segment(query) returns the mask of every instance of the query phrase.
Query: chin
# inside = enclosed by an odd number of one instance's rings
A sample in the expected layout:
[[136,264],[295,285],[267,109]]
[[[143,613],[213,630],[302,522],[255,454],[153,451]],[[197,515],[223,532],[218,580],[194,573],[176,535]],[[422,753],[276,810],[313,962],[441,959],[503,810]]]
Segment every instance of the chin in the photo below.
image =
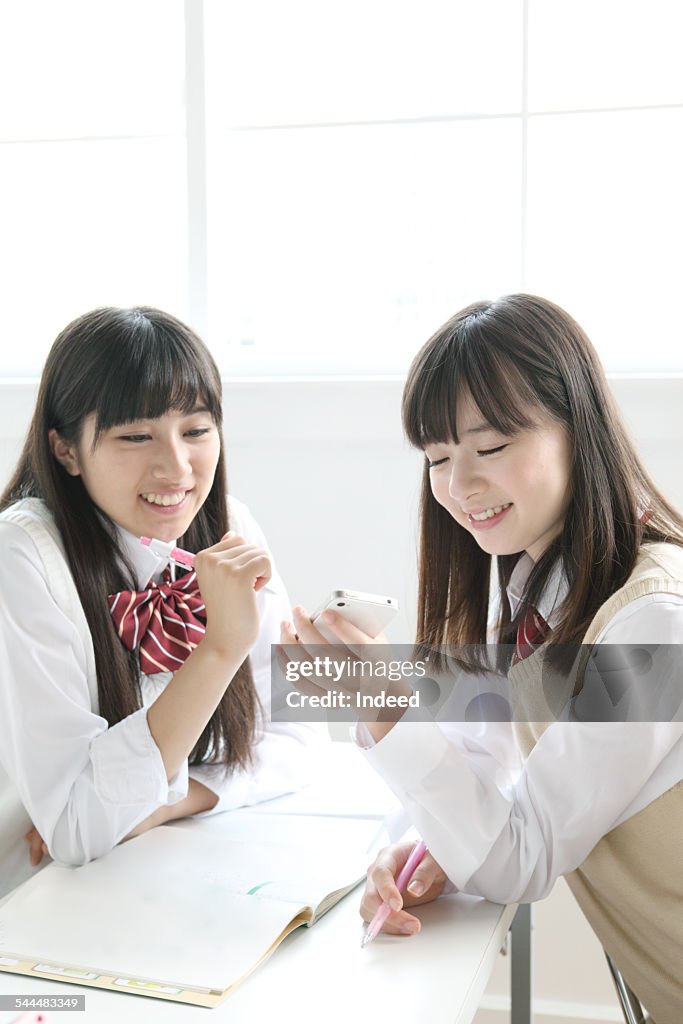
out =
[[474,537],[481,549],[492,556],[503,556],[517,554],[525,550],[525,548],[509,542],[497,541],[492,540],[488,543],[484,538]]

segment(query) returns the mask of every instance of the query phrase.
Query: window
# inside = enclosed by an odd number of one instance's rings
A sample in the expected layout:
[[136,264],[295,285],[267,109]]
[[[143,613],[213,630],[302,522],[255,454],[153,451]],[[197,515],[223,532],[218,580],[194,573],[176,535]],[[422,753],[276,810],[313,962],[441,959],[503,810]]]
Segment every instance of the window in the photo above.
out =
[[682,277],[683,67],[678,52],[683,30],[683,8],[674,0],[641,5],[632,0],[425,2],[355,0],[335,7],[312,0],[260,0],[228,5],[216,1],[207,5],[207,62],[214,157],[210,163],[209,278],[211,340],[229,373],[403,373],[419,345],[451,314],[470,301],[519,290],[538,292],[564,305],[587,328],[610,371],[683,371],[683,331],[674,309]]
[[37,372],[54,337],[70,319],[97,305],[155,304],[187,318],[187,227],[183,4],[178,0],[120,0],[94,4],[86,0],[25,0],[0,6],[0,167],[1,279],[3,296],[2,370],[5,374]]
[[5,305],[4,372],[36,372],[56,332],[73,316],[96,305],[150,303],[186,318],[204,334],[227,375],[401,375],[419,346],[445,318],[470,301],[520,290],[535,291],[561,303],[585,326],[611,372],[683,371],[683,332],[677,314],[683,230],[683,68],[678,51],[683,29],[683,7],[675,0],[637,4],[632,0],[352,0],[336,5],[317,1],[131,0],[107,2],[28,0],[0,7],[0,77],[7,102],[0,109],[3,241],[1,267]]

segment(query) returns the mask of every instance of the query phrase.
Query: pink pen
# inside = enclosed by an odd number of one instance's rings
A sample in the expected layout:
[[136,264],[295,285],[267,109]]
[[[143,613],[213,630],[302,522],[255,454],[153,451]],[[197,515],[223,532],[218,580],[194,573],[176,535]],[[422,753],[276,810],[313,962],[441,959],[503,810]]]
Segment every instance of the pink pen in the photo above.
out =
[[170,542],[164,542],[158,539],[143,536],[139,538],[141,544],[150,548],[153,553],[162,557],[167,557],[174,562],[186,568],[194,569],[195,554],[175,546]]
[[[167,542],[157,539],[144,536],[140,538],[140,543],[144,546],[149,547],[152,552],[161,557],[166,557],[175,563],[190,569],[194,569],[195,554],[174,546],[171,542]],[[266,584],[261,590],[274,595],[276,591]]]
[[[414,872],[422,860],[427,850],[426,844],[421,840],[412,851],[396,880],[396,886],[402,893],[411,879]],[[385,922],[393,910],[387,902],[383,901],[367,927],[361,943],[362,949],[376,938]]]

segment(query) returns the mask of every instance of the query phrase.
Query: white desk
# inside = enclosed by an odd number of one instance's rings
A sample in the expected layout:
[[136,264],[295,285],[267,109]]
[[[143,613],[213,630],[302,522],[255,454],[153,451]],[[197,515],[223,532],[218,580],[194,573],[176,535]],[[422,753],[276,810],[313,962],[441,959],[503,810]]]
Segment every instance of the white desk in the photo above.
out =
[[[420,1020],[435,1024],[470,1024],[513,916],[513,910],[461,895],[448,897],[419,911],[424,927],[419,935],[408,939],[383,937],[364,950],[360,949],[361,928],[357,892],[347,898],[311,929],[299,929],[278,948],[268,963],[259,968],[224,1003],[212,1010],[132,995],[82,988],[39,979],[0,974],[0,993],[45,994],[85,993],[86,1012],[46,1011],[50,1024],[111,1024],[143,1022],[147,1024],[193,1024],[210,1020],[235,1024],[259,1024],[266,1021],[306,1024],[322,1021],[338,1024],[358,1019],[383,1020],[399,1024]],[[1,1024],[14,1018],[15,1013],[0,1013]]]
[[[45,980],[0,973],[0,994],[49,995],[85,994],[86,1012],[46,1010],[48,1024],[119,1024],[214,1021],[241,1024],[272,1022],[312,1024],[321,1020],[337,1024],[354,1019],[379,1019],[398,1024],[423,1020],[433,1024],[470,1024],[516,910],[460,894],[447,897],[416,911],[424,924],[420,934],[410,938],[380,936],[370,947],[360,950],[361,926],[358,907],[361,889],[356,889],[311,929],[298,929],[222,1005],[212,1010],[143,997],[85,988]],[[393,804],[393,798],[355,752],[335,743],[328,770],[322,771],[314,788],[253,808],[278,814],[320,813],[321,806],[338,817],[362,816],[378,818]],[[190,822],[208,832],[220,831],[225,814]],[[1,1011],[0,1024],[13,1020],[16,1012]],[[349,801],[348,793],[363,794],[360,802]],[[318,800],[316,791],[325,793],[324,805]]]

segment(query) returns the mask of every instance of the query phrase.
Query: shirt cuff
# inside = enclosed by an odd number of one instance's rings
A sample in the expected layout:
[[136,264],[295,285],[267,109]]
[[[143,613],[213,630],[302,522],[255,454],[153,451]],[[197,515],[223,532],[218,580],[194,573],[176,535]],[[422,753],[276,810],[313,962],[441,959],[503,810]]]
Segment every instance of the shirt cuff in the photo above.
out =
[[365,750],[365,757],[374,768],[385,778],[390,777],[392,784],[408,792],[420,784],[438,768],[448,751],[449,743],[439,726],[431,722],[409,722],[402,720],[374,746]]
[[170,805],[186,797],[188,792],[188,769],[186,760],[176,774],[168,782],[161,753],[151,734],[147,719],[147,708],[141,708],[99,735],[91,744],[90,757],[93,768],[95,790],[102,802],[118,805]]

